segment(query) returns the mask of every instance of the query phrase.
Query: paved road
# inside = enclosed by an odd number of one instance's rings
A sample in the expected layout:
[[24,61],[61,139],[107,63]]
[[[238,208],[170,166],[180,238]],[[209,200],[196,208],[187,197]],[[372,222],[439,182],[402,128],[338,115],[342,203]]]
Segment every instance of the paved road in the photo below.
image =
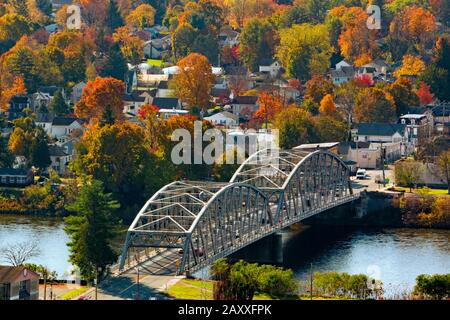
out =
[[[358,180],[354,177],[352,177],[352,185],[355,192],[360,192],[365,190],[372,191],[380,191],[384,189],[383,185],[378,183],[375,181],[377,177],[382,177],[382,170],[367,170],[368,177],[363,180]],[[385,175],[390,181],[390,186],[394,180],[394,174],[393,170],[385,170]]]
[[[171,286],[184,277],[175,277],[176,265],[176,261],[182,256],[175,250],[167,250],[151,260],[143,263],[139,266],[139,287],[137,284],[138,280],[137,269],[133,268],[118,276],[113,276],[102,282],[99,287],[98,292],[98,300],[131,300],[129,299],[149,300],[153,299],[162,300],[168,298],[163,293]],[[88,293],[82,295],[90,300],[95,300],[95,289],[91,289]]]

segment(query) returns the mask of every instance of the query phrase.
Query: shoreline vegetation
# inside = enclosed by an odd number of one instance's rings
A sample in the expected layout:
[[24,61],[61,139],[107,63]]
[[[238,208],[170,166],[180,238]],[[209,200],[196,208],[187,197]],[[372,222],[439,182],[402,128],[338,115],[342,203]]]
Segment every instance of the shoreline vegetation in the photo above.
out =
[[[65,217],[71,214],[66,209],[67,204],[70,204],[73,199],[71,192],[76,181],[66,180],[63,185],[59,180],[50,180],[42,185],[32,185],[25,188],[12,188],[0,187],[0,215],[16,215],[40,217]],[[450,229],[450,196],[446,194],[446,190],[436,189],[431,189],[426,187],[414,189],[396,187],[387,190],[394,192],[398,192],[402,194],[399,201],[392,201],[392,208],[398,211],[401,216],[401,225],[392,225],[388,222],[383,226],[388,227],[426,228],[441,229]],[[378,195],[384,192],[377,192]]]

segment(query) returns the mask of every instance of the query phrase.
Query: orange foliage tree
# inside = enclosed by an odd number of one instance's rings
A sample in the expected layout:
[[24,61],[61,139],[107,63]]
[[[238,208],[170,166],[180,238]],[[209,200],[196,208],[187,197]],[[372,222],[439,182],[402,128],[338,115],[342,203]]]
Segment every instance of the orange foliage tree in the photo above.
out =
[[356,121],[360,123],[363,122],[393,122],[396,118],[396,106],[393,98],[391,94],[382,90],[383,89],[372,87],[362,89],[356,100],[356,104],[354,110],[354,114]]
[[319,114],[331,116],[336,114],[336,106],[333,100],[333,96],[331,94],[327,94],[322,100],[320,103],[319,111],[321,113]]
[[215,82],[215,77],[212,72],[212,68],[205,56],[196,53],[192,53],[180,60],[177,64],[178,70],[174,77],[176,88],[177,96],[192,109],[198,108],[204,110],[208,108],[210,104],[210,91]]
[[418,45],[420,49],[421,49],[433,42],[437,32],[436,20],[433,14],[429,11],[423,8],[415,6],[406,7],[398,14],[394,18],[390,26],[390,34],[395,39],[402,40],[412,44]]
[[105,113],[110,113],[114,118],[119,120],[123,118],[123,103],[122,99],[125,89],[125,84],[121,81],[114,78],[104,78],[98,77],[93,81],[89,81],[84,89],[80,100],[75,107],[75,112],[78,117],[90,119],[100,119],[104,117]]
[[282,110],[285,105],[285,101],[280,95],[275,92],[270,93],[268,92],[262,92],[259,96],[258,101],[259,109],[255,113],[253,117],[260,121],[272,122],[277,114]]
[[329,14],[338,18],[342,25],[342,30],[338,42],[342,54],[345,58],[354,62],[358,67],[371,61],[377,47],[375,42],[376,34],[374,30],[371,30],[366,27],[366,23],[368,19],[367,13],[361,7],[354,7],[348,8],[343,6],[339,6],[332,9]]

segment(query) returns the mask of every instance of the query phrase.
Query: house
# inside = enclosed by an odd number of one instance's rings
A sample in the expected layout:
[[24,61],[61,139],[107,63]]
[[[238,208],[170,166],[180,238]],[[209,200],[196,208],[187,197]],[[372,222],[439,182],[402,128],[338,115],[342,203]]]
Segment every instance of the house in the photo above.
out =
[[73,86],[70,99],[71,104],[74,105],[78,103],[81,99],[82,94],[86,84],[83,80],[82,82],[78,83],[77,84]]
[[408,139],[412,142],[414,146],[417,146],[420,139],[429,137],[432,133],[433,126],[426,114],[405,114],[399,118],[399,123],[406,125]]
[[226,111],[222,112],[220,112],[208,117],[205,117],[204,120],[208,121],[215,125],[218,125],[228,127],[235,126],[239,123],[239,119],[238,116]]
[[83,130],[84,132],[83,120],[78,118],[70,117],[55,117],[52,122],[51,128],[50,132],[46,132],[52,137],[55,138],[59,138],[63,136],[68,136],[76,130]]
[[56,93],[57,92],[61,90],[64,97],[64,89],[56,86],[47,86],[45,87],[40,87],[35,93],[31,95],[31,106],[34,111],[38,111],[41,107],[45,107],[48,108],[50,103],[54,97]]
[[364,67],[357,68],[355,77],[357,77],[368,76],[371,80],[375,80],[373,79],[378,76],[376,68],[372,67],[366,67],[362,66]]
[[160,109],[178,109],[178,110],[182,109],[182,105],[180,100],[178,98],[168,97],[155,97],[151,103],[153,105],[159,108]]
[[380,163],[381,155],[380,151],[374,148],[371,148],[369,142],[355,142],[343,142],[339,143],[337,153],[346,163],[351,163],[352,168],[352,172],[356,172],[357,168],[372,169],[377,169]]
[[389,70],[389,66],[383,59],[377,58],[371,62],[362,66],[364,68],[371,68],[375,69],[375,76],[379,77],[380,76],[386,76]]
[[234,30],[229,26],[225,26],[220,30],[219,37],[219,45],[222,46],[234,46],[239,44],[240,42],[239,40],[240,36],[239,32],[238,32]]
[[237,115],[238,116],[251,113],[252,114],[257,111],[259,107],[258,106],[257,104],[258,98],[257,96],[239,96],[234,98],[232,102],[232,106],[233,114]]
[[356,72],[353,66],[341,66],[340,68],[335,70],[331,70],[331,78],[333,82],[334,85],[339,85],[346,82],[350,81],[355,78],[355,74]]
[[[406,156],[410,154],[414,151],[414,147],[412,143],[409,139],[405,124],[374,123],[360,123],[355,130],[352,130],[355,142],[369,142],[380,148],[387,148],[391,149],[395,148],[399,150],[398,152],[395,150],[391,150],[391,154],[398,154],[401,156]],[[394,144],[392,146],[387,144]]]
[[34,181],[34,173],[30,170],[22,169],[4,168],[0,168],[0,185],[11,186],[17,186],[21,187],[31,185]]
[[57,33],[59,31],[59,27],[58,24],[54,23],[55,24],[50,24],[45,26],[44,28],[46,32],[50,34]]
[[68,165],[69,163],[72,159],[72,155],[66,152],[64,148],[58,145],[49,145],[49,154],[51,162],[51,163],[49,167],[50,168],[56,171],[59,175],[63,175],[67,173],[68,171]]
[[231,93],[232,92],[228,89],[220,89],[212,87],[210,94],[213,99],[213,102],[218,105],[222,105],[229,104],[231,101],[230,97]]
[[302,150],[312,152],[320,150],[329,151],[335,153],[337,153],[338,145],[341,143],[337,142],[330,142],[328,143],[321,143],[303,144],[293,148],[293,149],[298,150]]
[[0,301],[9,300],[39,300],[39,280],[40,276],[35,272],[27,269],[21,266],[0,266]]
[[50,133],[51,131],[52,124],[55,117],[55,115],[51,113],[38,113],[40,112],[36,113],[35,124],[43,129],[46,133]]
[[432,108],[431,110],[434,122],[435,123],[446,123],[450,122],[450,103],[443,103],[439,105]]
[[227,89],[228,87],[228,85],[226,79],[223,77],[216,77],[215,79],[215,83],[213,88],[218,89]]
[[144,45],[143,49],[145,57],[149,59],[161,59],[165,53],[166,53],[170,50],[171,46],[171,37],[170,35],[166,35],[163,37],[159,38],[155,38],[145,42]]
[[335,70],[339,70],[343,67],[353,67],[353,65],[352,64],[348,62],[345,59],[336,64],[335,69]]
[[158,85],[156,95],[156,97],[164,98],[173,97],[175,93],[175,91],[174,90],[169,88],[169,82],[167,81],[161,81]]
[[188,113],[190,112],[186,110],[174,109],[161,109],[157,112],[159,113],[159,117],[165,120],[167,120],[174,116],[182,116],[190,114]]
[[23,95],[16,95],[11,98],[7,112],[6,112],[8,121],[11,121],[24,116],[25,115],[23,111],[25,109],[30,107],[30,101],[28,97]]
[[271,61],[265,64],[259,66],[259,71],[260,73],[269,75],[272,78],[274,78],[278,76],[282,67],[280,63],[279,62],[275,60],[276,61]]
[[147,98],[144,96],[139,95],[135,93],[131,93],[133,94],[125,94],[122,99],[124,106],[124,113],[129,113],[135,115],[138,113],[141,107],[149,102]]

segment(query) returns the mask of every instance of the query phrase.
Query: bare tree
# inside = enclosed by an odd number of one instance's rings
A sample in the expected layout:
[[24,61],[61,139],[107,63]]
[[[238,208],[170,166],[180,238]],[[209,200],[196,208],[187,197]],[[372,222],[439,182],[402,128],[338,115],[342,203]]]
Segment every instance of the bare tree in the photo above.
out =
[[447,152],[442,152],[437,159],[437,164],[441,172],[441,173],[445,180],[447,184],[448,194],[450,194],[450,151],[445,151]]
[[16,244],[7,246],[1,249],[0,258],[4,261],[14,266],[19,266],[24,264],[28,260],[33,257],[38,256],[39,252],[37,245],[37,243],[33,242],[22,242]]

